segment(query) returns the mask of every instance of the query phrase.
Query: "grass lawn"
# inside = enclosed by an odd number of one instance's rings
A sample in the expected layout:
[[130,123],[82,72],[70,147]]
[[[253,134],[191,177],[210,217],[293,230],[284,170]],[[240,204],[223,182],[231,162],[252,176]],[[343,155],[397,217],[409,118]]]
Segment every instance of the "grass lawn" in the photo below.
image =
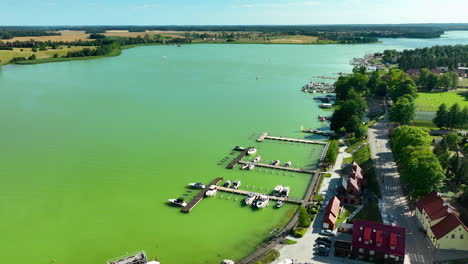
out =
[[279,258],[280,254],[277,250],[271,250],[249,263],[258,263],[263,264],[270,263]]
[[463,109],[464,106],[468,106],[468,92],[443,92],[441,93],[418,93],[418,97],[416,99],[416,105],[417,111],[437,111],[439,106],[444,102],[449,107],[457,102]]
[[376,196],[380,198],[381,196],[380,188],[379,187],[378,182],[372,162],[370,159],[370,150],[369,145],[366,145],[359,150],[353,154],[353,159],[360,165],[364,172],[364,178],[367,182],[367,186]]
[[468,78],[464,78],[463,80],[459,82],[459,85],[462,86],[468,86]]
[[347,157],[349,158],[344,158],[343,160],[343,164],[349,164],[353,161],[353,157]]
[[355,149],[361,144],[368,141],[366,140],[368,139],[360,139],[352,138],[348,140],[347,140],[346,144],[349,146],[346,150],[347,153],[349,153],[353,151]]
[[372,201],[359,212],[352,220],[358,219],[376,222],[379,223],[383,223],[377,201]]
[[35,53],[37,60],[48,59],[53,59],[54,54],[58,54],[60,57],[66,55],[70,51],[77,51],[81,50],[85,48],[93,48],[91,47],[81,46],[68,48],[67,46],[62,46],[58,49],[49,49],[45,51],[41,51],[33,52],[31,48],[15,48],[12,50],[0,50],[0,65],[8,64],[13,57],[25,57],[27,58]]
[[337,227],[354,212],[356,208],[351,206],[344,206],[342,211],[340,215],[338,217],[335,224],[335,228],[339,228]]

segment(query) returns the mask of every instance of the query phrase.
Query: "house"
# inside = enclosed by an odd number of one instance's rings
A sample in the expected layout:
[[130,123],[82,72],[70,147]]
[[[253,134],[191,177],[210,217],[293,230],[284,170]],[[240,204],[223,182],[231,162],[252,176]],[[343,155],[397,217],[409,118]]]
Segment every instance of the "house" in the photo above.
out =
[[323,221],[323,229],[325,229],[334,230],[336,221],[340,213],[341,209],[340,205],[340,201],[335,195],[328,203],[325,213]]
[[448,203],[443,200],[439,193],[433,191],[428,194],[417,201],[416,205],[417,209],[415,214],[419,221],[419,223],[426,233],[435,248],[445,249],[468,250],[468,229],[460,219],[458,211]]
[[418,69],[409,69],[406,71],[406,75],[407,74],[410,76],[419,76],[420,74],[420,70]]
[[464,69],[464,67],[459,67],[457,71],[457,72],[459,76],[460,77],[464,78],[468,78],[468,69]]
[[431,72],[438,75],[442,75],[443,73],[443,71],[439,69],[431,69],[430,72]]
[[357,205],[361,204],[361,197],[362,189],[364,181],[363,176],[363,172],[359,165],[354,161],[347,167],[347,168],[343,169],[343,173],[341,179],[341,184],[338,188],[338,198],[341,202],[341,203],[353,205]]
[[405,228],[388,225],[356,219],[353,224],[352,244],[351,253],[350,252],[351,258],[359,259],[369,261],[374,261],[378,263],[404,263],[405,253]]

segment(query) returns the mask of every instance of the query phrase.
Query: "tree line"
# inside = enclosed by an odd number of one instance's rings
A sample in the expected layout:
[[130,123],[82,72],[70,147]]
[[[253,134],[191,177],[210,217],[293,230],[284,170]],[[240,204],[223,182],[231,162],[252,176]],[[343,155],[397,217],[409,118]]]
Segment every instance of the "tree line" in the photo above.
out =
[[443,128],[452,129],[457,128],[461,129],[465,127],[468,123],[468,107],[461,108],[457,102],[448,109],[446,103],[440,105],[438,110],[432,122],[439,128]]
[[438,67],[447,67],[451,70],[456,70],[459,64],[466,65],[468,61],[468,45],[456,45],[452,46],[436,46],[428,48],[420,48],[412,50],[406,50],[399,52],[394,50],[390,51],[384,51],[384,62],[390,62],[396,59],[399,64],[399,68],[404,70],[413,69],[420,69],[425,68],[434,69]]
[[457,88],[459,83],[459,76],[457,72],[448,72],[440,75],[432,72],[428,68],[424,68],[420,70],[420,75],[415,75],[412,77],[415,81],[418,86],[425,89],[429,91],[441,89],[449,90]]
[[26,30],[7,30],[3,29],[1,30],[0,31],[0,39],[11,39],[15,37],[22,37],[43,36],[55,36],[62,35],[58,32],[52,32],[44,30],[24,29]]

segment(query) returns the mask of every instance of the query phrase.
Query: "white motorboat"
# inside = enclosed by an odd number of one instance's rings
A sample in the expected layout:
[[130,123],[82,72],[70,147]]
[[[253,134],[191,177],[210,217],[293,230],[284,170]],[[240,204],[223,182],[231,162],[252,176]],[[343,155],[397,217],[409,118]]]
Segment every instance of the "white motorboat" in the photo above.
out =
[[255,203],[255,207],[260,209],[263,208],[267,207],[269,203],[269,197],[265,195],[261,195]]
[[251,170],[253,170],[255,166],[254,164],[249,164],[249,165],[248,169]]
[[274,196],[281,196],[281,193],[283,189],[283,186],[281,185],[277,185],[274,190],[273,193]]
[[245,201],[244,199],[246,205],[252,205],[256,198],[256,195],[253,193],[249,193],[245,199]]
[[279,208],[283,206],[285,202],[280,200],[279,200],[276,205],[276,208]]
[[253,162],[257,163],[261,160],[261,156],[257,156],[253,161]]
[[210,186],[208,190],[205,192],[205,196],[208,197],[212,197],[216,195],[217,191],[217,189],[215,185],[211,185],[213,186]]
[[287,197],[289,196],[290,188],[291,187],[287,186],[282,188],[284,189],[281,191],[281,196],[283,197]]
[[179,198],[177,199],[168,199],[169,202],[173,205],[183,207],[187,206],[187,204],[183,199]]
[[280,164],[280,160],[274,160],[272,163],[272,165],[276,166],[276,165]]
[[241,183],[241,181],[235,181],[233,184],[232,188],[234,189],[238,189],[240,187]]
[[285,163],[284,167],[290,167],[292,163],[290,162],[292,161],[289,161]]
[[242,151],[246,149],[240,146],[237,146],[233,149],[237,151]]
[[224,187],[229,188],[230,188],[230,187],[232,183],[232,181],[231,180],[227,180],[223,185]]
[[247,169],[249,166],[249,164],[247,163],[245,164],[243,164],[241,168],[243,170]]
[[256,153],[258,151],[254,148],[249,148],[247,152],[248,155],[252,155]]
[[205,185],[204,185],[200,182],[196,182],[198,183],[191,183],[187,184],[189,185],[189,187],[196,189],[203,189],[207,186]]

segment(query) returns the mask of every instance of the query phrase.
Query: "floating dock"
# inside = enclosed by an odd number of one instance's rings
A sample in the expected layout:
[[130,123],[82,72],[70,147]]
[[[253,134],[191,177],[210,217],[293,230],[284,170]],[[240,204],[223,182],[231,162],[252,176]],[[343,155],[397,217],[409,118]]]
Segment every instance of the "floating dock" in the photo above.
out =
[[231,169],[233,169],[239,162],[240,161],[246,156],[248,151],[251,148],[246,148],[248,149],[243,150],[231,163],[230,162],[226,168]]
[[267,132],[262,134],[257,138],[257,142],[262,142],[265,140],[271,140],[282,141],[299,143],[308,144],[316,144],[325,145],[328,143],[326,142],[320,141],[316,141],[300,139],[287,138],[279,137],[269,136],[269,132],[268,134]]
[[[257,163],[253,163],[254,165],[258,167],[262,167],[266,168],[282,170],[294,172],[303,173],[314,174],[315,172],[315,170],[307,170],[295,168],[280,166],[273,165],[267,164]],[[240,161],[237,163],[242,164],[250,164],[253,162]]]
[[221,178],[216,178],[203,189],[202,190],[198,195],[194,197],[194,199],[189,202],[181,211],[185,213],[189,213],[205,196],[205,194],[212,185],[216,185],[223,180],[222,176]]
[[[262,194],[250,191],[243,190],[230,188],[219,186],[217,186],[218,191],[220,191],[232,193],[242,195],[247,195],[250,193],[254,193],[257,195],[264,195]],[[286,197],[269,196],[267,195],[268,196],[270,200],[280,201],[297,204],[302,204],[303,200],[293,199]]]

